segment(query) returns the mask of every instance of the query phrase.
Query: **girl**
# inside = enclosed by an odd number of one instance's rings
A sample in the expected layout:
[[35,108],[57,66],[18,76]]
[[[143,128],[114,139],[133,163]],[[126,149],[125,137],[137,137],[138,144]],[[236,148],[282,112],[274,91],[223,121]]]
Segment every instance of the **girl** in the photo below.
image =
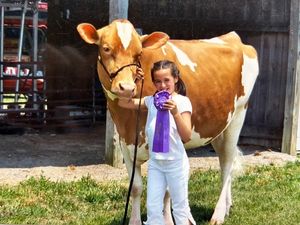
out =
[[[161,111],[168,111],[168,137],[167,150],[157,149],[159,145],[155,144],[156,121],[158,116],[159,109],[156,108],[155,96],[146,96],[141,101],[141,108],[148,109],[148,115],[145,129],[149,144],[149,151],[150,158],[148,162],[147,189],[147,225],[164,225],[163,208],[163,201],[167,186],[170,193],[172,201],[173,216],[177,225],[181,225],[196,224],[191,214],[188,199],[189,161],[183,143],[189,141],[191,136],[191,120],[192,106],[190,100],[185,96],[186,92],[185,86],[180,77],[179,71],[174,63],[167,60],[155,62],[151,71],[151,75],[152,81],[158,93],[164,93],[161,91],[167,91],[162,95],[171,95],[167,99],[161,106]],[[138,107],[139,99],[119,99],[119,106],[134,109]],[[142,78],[144,74],[142,70],[138,68],[137,73],[137,77]]]

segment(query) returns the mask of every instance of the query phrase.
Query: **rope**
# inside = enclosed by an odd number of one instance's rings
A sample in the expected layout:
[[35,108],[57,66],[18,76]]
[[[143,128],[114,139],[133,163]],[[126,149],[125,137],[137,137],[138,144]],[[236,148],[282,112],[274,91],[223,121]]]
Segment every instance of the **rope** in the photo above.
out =
[[129,203],[131,191],[132,189],[134,179],[136,162],[137,154],[137,150],[139,131],[139,120],[141,108],[141,103],[143,87],[144,83],[144,79],[142,79],[141,91],[140,92],[139,102],[137,114],[136,121],[136,134],[135,141],[134,154],[132,171],[131,178],[128,190],[126,203],[124,215],[122,225],[124,225],[126,224],[126,220]]

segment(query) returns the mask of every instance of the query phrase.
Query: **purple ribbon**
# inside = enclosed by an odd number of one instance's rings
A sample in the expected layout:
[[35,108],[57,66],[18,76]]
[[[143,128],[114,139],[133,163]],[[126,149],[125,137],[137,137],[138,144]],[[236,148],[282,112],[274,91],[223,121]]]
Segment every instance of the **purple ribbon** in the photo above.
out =
[[167,100],[171,98],[171,95],[166,91],[161,91],[154,94],[154,104],[157,109],[157,113],[155,129],[153,143],[153,147],[152,151],[155,152],[164,153],[168,153],[169,151],[169,141],[170,135],[169,137],[170,129],[170,125],[169,110],[167,110],[163,109],[163,105]]

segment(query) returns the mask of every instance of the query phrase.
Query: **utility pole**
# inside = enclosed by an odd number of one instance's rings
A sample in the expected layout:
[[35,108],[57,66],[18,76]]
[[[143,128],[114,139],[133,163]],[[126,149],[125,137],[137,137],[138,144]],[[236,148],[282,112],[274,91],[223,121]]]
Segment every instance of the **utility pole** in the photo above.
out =
[[[105,148],[105,157],[106,163],[114,167],[121,167],[123,163],[123,158],[120,145],[116,145],[116,141],[120,141],[113,138],[116,134],[116,128],[114,122],[113,122],[109,111],[107,109],[106,116],[106,127]],[[110,0],[109,5],[109,22],[111,22],[116,19],[127,19],[128,17],[128,0]]]

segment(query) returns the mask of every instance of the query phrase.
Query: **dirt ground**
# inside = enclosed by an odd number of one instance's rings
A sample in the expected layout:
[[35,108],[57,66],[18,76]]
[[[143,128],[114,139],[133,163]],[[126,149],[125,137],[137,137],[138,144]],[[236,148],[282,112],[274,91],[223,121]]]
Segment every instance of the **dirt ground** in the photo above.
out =
[[[115,168],[105,164],[105,150],[104,146],[105,126],[98,126],[96,127],[74,132],[74,131],[60,134],[49,132],[26,132],[21,135],[14,134],[6,135],[0,135],[0,184],[7,184],[14,185],[33,176],[38,178],[42,175],[54,181],[60,180],[67,181],[77,180],[84,176],[90,175],[94,180],[101,181],[119,180],[128,176],[124,165],[122,168]],[[240,146],[244,155],[243,158],[244,165],[248,166],[268,164],[282,165],[289,161],[295,161],[296,157],[278,152],[266,147],[258,146]],[[209,146],[205,148],[194,149],[188,151],[192,171],[199,169],[205,170],[210,168],[215,169],[219,169],[218,159],[215,153]],[[147,162],[142,167],[142,174],[146,175]]]

